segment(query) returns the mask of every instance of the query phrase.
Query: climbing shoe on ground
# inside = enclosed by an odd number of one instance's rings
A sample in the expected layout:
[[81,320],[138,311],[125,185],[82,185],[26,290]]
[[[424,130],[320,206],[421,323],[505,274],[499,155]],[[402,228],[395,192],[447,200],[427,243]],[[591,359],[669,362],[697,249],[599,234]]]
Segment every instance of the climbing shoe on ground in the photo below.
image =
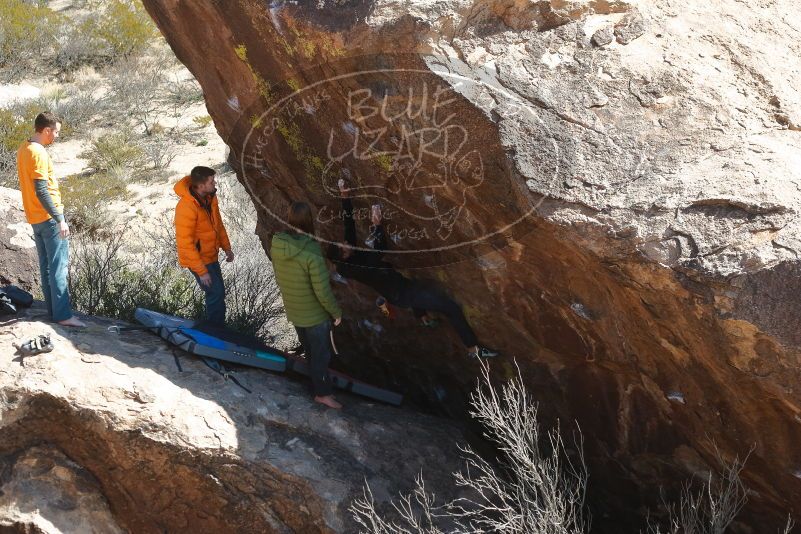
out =
[[476,351],[469,351],[468,356],[472,358],[493,358],[499,355],[499,352],[489,348],[485,347],[479,346]]
[[28,356],[51,352],[54,348],[49,335],[40,335],[28,340],[19,346],[17,348],[18,353],[24,356]]

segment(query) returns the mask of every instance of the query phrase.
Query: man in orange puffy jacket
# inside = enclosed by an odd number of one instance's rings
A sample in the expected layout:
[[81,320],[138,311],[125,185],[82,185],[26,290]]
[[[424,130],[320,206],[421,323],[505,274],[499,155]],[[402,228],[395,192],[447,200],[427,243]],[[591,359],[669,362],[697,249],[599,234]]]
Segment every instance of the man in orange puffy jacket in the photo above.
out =
[[228,262],[232,262],[234,258],[229,239],[220,215],[216,193],[215,171],[209,167],[197,166],[186,176],[175,185],[174,190],[180,199],[176,207],[175,218],[175,225],[178,259],[181,266],[189,268],[205,293],[206,305],[206,319],[214,323],[223,324],[225,320],[225,290],[218,258],[220,248],[224,251]]

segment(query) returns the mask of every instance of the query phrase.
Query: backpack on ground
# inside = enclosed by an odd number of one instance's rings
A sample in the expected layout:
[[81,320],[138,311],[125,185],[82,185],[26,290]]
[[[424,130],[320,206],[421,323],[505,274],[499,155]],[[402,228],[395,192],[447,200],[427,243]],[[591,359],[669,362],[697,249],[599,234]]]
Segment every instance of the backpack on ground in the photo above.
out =
[[32,294],[14,285],[10,285],[0,288],[0,294],[4,294],[13,304],[17,308],[29,308],[33,303],[33,298]]
[[18,312],[16,307],[8,296],[0,290],[0,316],[14,315]]

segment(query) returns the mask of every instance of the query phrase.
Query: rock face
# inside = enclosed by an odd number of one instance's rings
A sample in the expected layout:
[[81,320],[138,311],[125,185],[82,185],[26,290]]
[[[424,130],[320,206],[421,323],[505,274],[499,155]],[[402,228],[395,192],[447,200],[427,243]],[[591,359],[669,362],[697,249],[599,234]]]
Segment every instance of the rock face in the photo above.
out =
[[[445,422],[388,407],[373,405],[343,394],[345,407],[341,413],[326,411],[310,399],[305,383],[255,370],[238,370],[237,376],[253,393],[249,394],[182,352],[178,356],[182,371],[175,364],[174,355],[158,337],[136,331],[116,335],[106,332],[109,322],[91,319],[89,328],[78,333],[45,323],[42,307],[35,307],[17,321],[0,327],[0,532],[88,533],[215,532],[313,533],[354,531],[347,508],[367,480],[380,501],[408,490],[421,469],[444,492],[443,481],[457,465],[459,433]],[[39,334],[50,334],[56,347],[52,353],[19,359],[11,343]]]
[[[585,434],[594,480],[610,482],[595,489],[595,502],[628,516],[662,485],[675,483],[714,464],[716,445],[728,460],[754,449],[743,477],[752,492],[747,522],[764,526],[789,511],[800,514],[801,420],[799,295],[801,116],[799,20],[794,0],[743,4],[735,0],[708,2],[457,0],[439,2],[378,0],[291,2],[144,0],[146,6],[175,51],[202,84],[209,111],[259,212],[258,231],[266,245],[291,200],[308,200],[317,208],[317,230],[322,239],[341,239],[336,180],[347,177],[360,208],[383,202],[394,251],[389,260],[412,276],[429,279],[455,295],[482,339],[505,353],[493,367],[500,377],[513,372],[513,356],[549,415],[579,422]],[[354,346],[362,347],[362,369],[406,387],[412,397],[458,415],[475,372],[449,328],[423,332],[406,313],[384,322],[373,304],[375,294],[351,284],[337,286]],[[361,240],[368,235],[367,213],[358,212]]]
[[88,472],[51,447],[33,447],[14,456],[13,461],[3,466],[10,472],[10,477],[2,484],[0,502],[0,526],[14,528],[19,532],[86,532],[116,534],[124,532],[115,521],[100,487]]
[[0,186],[0,243],[0,285],[9,284],[17,285],[29,291],[38,285],[38,262],[31,227],[26,221],[22,206],[21,195],[19,191]]

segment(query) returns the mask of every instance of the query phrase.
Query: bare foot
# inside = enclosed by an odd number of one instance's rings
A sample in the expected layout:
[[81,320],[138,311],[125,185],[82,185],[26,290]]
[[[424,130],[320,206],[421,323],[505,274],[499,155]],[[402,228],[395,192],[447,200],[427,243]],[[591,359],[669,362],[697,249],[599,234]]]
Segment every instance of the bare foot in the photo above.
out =
[[74,327],[86,327],[87,325],[75,316],[73,316],[68,319],[59,322],[57,323],[63,326]]
[[329,395],[325,396],[315,396],[314,401],[324,405],[337,410],[342,408],[342,405],[334,399],[333,395]]

